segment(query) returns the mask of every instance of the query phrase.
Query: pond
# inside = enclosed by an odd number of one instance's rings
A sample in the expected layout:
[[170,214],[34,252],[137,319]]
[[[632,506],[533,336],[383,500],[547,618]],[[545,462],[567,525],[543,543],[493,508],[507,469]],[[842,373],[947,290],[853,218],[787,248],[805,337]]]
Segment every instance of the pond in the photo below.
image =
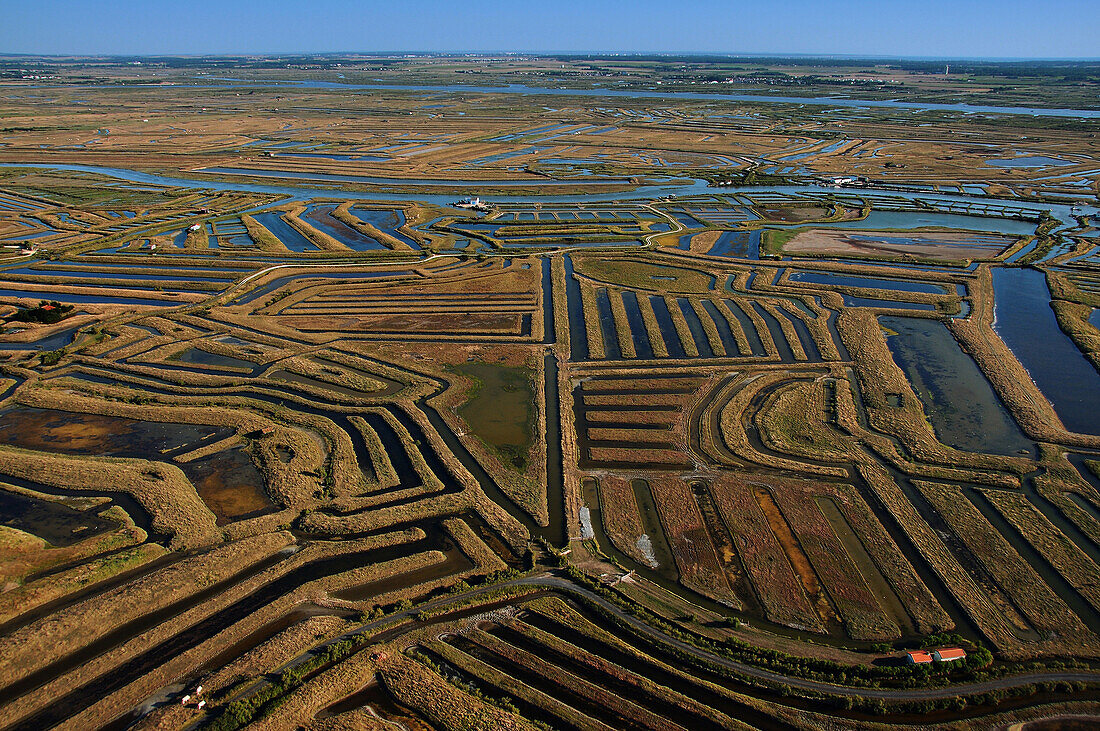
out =
[[0,296],[33,299],[40,299],[47,296],[49,300],[68,303],[129,304],[172,307],[180,305],[180,301],[176,300],[104,295],[79,294],[63,292],[45,292],[0,288]]
[[408,245],[415,250],[420,248],[418,243],[398,229],[406,223],[404,211],[399,209],[366,209],[365,208],[349,208],[349,213],[366,223],[369,223],[384,232]]
[[[496,86],[456,85],[347,84],[338,82],[285,80],[247,81],[236,79],[224,79],[245,86],[285,85],[308,88],[427,91],[446,93],[466,93],[548,95],[556,96],[678,99],[829,106],[834,107],[938,110],[974,113],[1021,114],[1035,116],[1094,118],[1100,117],[1100,110],[1088,109],[1045,108],[975,105],[960,103],[911,102],[892,100],[869,100],[831,97],[793,97],[772,95],[658,91],[651,89],[571,89],[536,87],[518,84]],[[536,133],[537,129],[514,134],[512,138]]]
[[5,242],[28,241],[55,235],[59,232],[50,230],[52,231],[44,231],[25,234],[14,236],[10,236],[4,239]]
[[32,534],[44,540],[52,546],[65,547],[118,527],[119,523],[100,516],[99,512],[105,509],[106,505],[87,510],[78,510],[63,503],[7,491],[0,484],[0,524]]
[[669,213],[683,226],[688,229],[699,228],[703,226],[701,222],[684,212],[671,212]]
[[746,231],[726,231],[721,234],[707,254],[711,256],[721,256],[754,259],[759,259],[759,251],[762,229]]
[[21,448],[58,453],[145,458],[186,447],[208,440],[225,438],[232,434],[232,430],[224,427],[147,421],[93,414],[25,407],[15,407],[0,411],[0,442]]
[[985,161],[987,165],[1006,168],[1023,168],[1073,165],[1074,163],[1061,159],[1044,156],[1024,156],[1015,158],[1003,159],[990,159]]
[[25,275],[43,277],[65,277],[87,279],[126,279],[148,281],[161,281],[179,285],[192,281],[201,281],[224,282],[232,281],[233,276],[204,276],[188,274],[147,274],[141,271],[133,272],[122,271],[118,272],[102,272],[56,269],[37,269],[25,267],[5,270],[7,274]]
[[574,276],[574,271],[572,259],[569,255],[565,255],[563,259],[566,275],[567,312],[569,327],[570,359],[574,361],[580,361],[587,360],[590,355],[588,349],[587,334],[582,297],[577,279]]
[[169,360],[199,365],[240,369],[255,372],[261,367],[256,363],[249,361],[219,354],[204,350],[197,347],[191,347],[170,357]]
[[506,457],[513,467],[521,471],[527,468],[528,451],[533,440],[536,409],[531,370],[527,368],[485,363],[468,362],[452,367],[454,371],[474,381],[475,387],[466,401],[456,411],[466,422],[474,434]]
[[379,241],[353,228],[333,215],[336,205],[314,205],[308,207],[302,218],[317,229],[333,237],[354,251],[380,250],[387,249]]
[[886,308],[920,310],[932,311],[936,308],[931,304],[858,297],[844,294],[842,296],[844,305],[853,307]]
[[651,359],[655,356],[638,302],[637,293],[631,290],[623,290],[621,295],[632,339],[637,357],[641,359]]
[[313,244],[283,219],[284,214],[271,212],[253,214],[254,219],[273,234],[289,249],[295,252],[315,251],[319,248]]
[[242,295],[230,301],[231,305],[247,304],[297,279],[364,279],[395,276],[408,276],[410,272],[406,271],[380,270],[382,271],[315,272],[308,271],[277,278],[268,283]]
[[80,326],[61,331],[36,341],[26,342],[6,342],[0,343],[0,351],[7,350],[55,350],[70,344]]
[[950,291],[946,285],[897,279],[886,279],[812,271],[797,271],[789,274],[788,279],[792,281],[838,286],[845,286],[915,293],[938,294],[946,294]]
[[817,225],[821,228],[834,229],[864,229],[878,231],[896,229],[938,228],[984,231],[1023,236],[1032,235],[1037,227],[1034,222],[998,217],[941,213],[880,210],[872,210],[866,218],[859,220],[837,222]]
[[[75,455],[108,456],[167,461],[172,457],[229,437],[234,431],[226,427],[146,421],[102,415],[23,407],[0,410],[0,443],[30,450]],[[265,494],[263,478],[246,453],[238,448],[225,450],[191,461],[177,464],[218,518],[219,523],[272,508]]]
[[250,262],[216,262],[217,268],[206,268],[193,266],[182,262],[167,262],[160,264],[145,264],[129,261],[101,261],[96,258],[77,260],[69,260],[64,262],[64,266],[76,270],[83,268],[104,268],[108,269],[117,268],[131,270],[148,270],[187,273],[185,274],[197,273],[201,275],[225,275],[221,277],[204,277],[207,278],[226,278],[231,279],[255,269],[257,264]]
[[975,362],[962,349],[942,322],[926,318],[882,316],[878,319],[886,332],[886,340],[895,361],[905,373],[922,404],[938,438],[950,446],[967,451],[1009,455],[1024,450],[1029,452],[1035,447],[1021,431]]
[[1050,304],[1050,295],[1043,273],[1034,269],[1000,267],[993,270],[994,302],[994,329],[1026,369],[1041,392],[1049,401],[1067,429],[1080,433],[1100,435],[1100,374],[1059,326]]
[[264,481],[258,470],[244,449],[236,448],[223,450],[205,457],[178,465],[195,487],[200,497],[217,518],[217,524],[222,525],[233,521],[274,511],[274,507],[263,489]]

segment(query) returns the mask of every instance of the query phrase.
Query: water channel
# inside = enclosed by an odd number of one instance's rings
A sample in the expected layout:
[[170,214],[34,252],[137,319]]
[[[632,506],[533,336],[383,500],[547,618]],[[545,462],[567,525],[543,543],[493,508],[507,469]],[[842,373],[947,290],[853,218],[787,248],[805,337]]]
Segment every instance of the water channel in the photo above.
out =
[[1100,373],[1061,329],[1050,305],[1050,295],[1043,272],[1026,268],[997,268],[993,270],[994,304],[994,329],[1019,360],[1069,430],[1087,434],[1100,435]]

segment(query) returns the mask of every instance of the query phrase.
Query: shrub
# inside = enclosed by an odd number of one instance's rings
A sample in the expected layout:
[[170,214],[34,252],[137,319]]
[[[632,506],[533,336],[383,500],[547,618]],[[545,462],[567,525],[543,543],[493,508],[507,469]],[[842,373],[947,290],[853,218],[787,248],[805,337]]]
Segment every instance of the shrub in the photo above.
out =
[[64,348],[43,353],[40,358],[40,363],[44,366],[53,366],[57,364],[65,354]]

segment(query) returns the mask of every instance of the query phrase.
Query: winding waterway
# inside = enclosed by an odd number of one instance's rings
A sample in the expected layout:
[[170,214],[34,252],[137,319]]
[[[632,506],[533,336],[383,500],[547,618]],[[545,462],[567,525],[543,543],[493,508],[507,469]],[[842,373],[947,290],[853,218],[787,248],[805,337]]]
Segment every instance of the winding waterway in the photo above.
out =
[[[226,191],[239,191],[288,196],[297,200],[311,199],[332,192],[324,189],[234,181],[220,181],[159,175],[121,168],[88,165],[28,162],[0,163],[0,168],[9,167],[75,171],[105,175],[135,183]],[[537,203],[582,203],[650,200],[667,196],[714,195],[720,192],[703,180],[687,178],[670,178],[655,185],[645,185],[623,192],[551,195],[501,196],[481,195],[482,199],[490,202]],[[924,191],[891,191],[890,196],[907,200],[919,199],[933,201],[1003,205],[1036,215],[1045,209],[1069,227],[1076,225],[1073,215],[1092,215],[1100,210],[1094,206],[1073,206],[1066,204],[1055,204],[1003,199],[969,197],[961,194],[949,194]],[[396,193],[375,191],[365,192],[340,190],[340,197],[354,200],[395,201],[415,200],[449,206],[454,200],[454,194],[437,194],[423,191]],[[790,186],[757,186],[736,188],[738,194],[770,193],[836,195],[836,188],[817,185],[794,185]],[[420,181],[410,178],[404,185],[415,187]],[[874,189],[859,189],[854,194],[875,193]],[[467,181],[472,188],[481,185],[479,181]],[[964,216],[973,221],[982,221],[982,217]]]

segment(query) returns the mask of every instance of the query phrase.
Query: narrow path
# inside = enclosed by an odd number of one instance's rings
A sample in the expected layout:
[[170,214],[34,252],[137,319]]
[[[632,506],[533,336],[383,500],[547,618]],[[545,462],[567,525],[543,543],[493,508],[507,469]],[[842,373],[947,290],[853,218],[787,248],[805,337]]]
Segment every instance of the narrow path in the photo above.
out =
[[699,659],[760,680],[783,684],[791,687],[835,695],[890,700],[919,700],[948,698],[1022,686],[1040,682],[1077,682],[1094,683],[1100,681],[1100,671],[1086,671],[1050,673],[1030,673],[972,683],[922,689],[890,689],[851,687],[780,674],[710,653],[691,644],[667,635],[625,612],[593,592],[554,575],[516,581],[517,585],[524,583],[550,587],[583,596],[639,631]]

